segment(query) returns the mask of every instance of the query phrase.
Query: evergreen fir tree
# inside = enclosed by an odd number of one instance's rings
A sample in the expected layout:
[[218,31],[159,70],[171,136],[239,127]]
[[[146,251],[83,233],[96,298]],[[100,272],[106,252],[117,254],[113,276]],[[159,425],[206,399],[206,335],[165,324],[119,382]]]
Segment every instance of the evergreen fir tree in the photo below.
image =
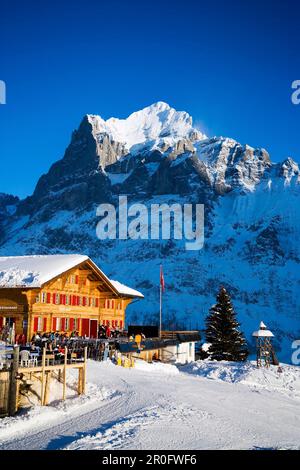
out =
[[221,288],[217,296],[217,303],[212,307],[206,320],[206,341],[211,344],[209,351],[210,356],[212,360],[243,361],[247,359],[248,353],[246,342],[243,334],[239,329],[240,325],[236,319],[236,315],[229,295],[224,287]]

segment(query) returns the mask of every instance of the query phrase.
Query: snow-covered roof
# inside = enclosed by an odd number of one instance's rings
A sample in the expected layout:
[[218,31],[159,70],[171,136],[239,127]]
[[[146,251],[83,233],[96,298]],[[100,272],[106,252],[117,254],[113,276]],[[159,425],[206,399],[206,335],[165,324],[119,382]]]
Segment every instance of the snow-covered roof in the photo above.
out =
[[119,282],[114,280],[110,280],[110,282],[118,292],[121,295],[128,295],[128,296],[144,298],[143,294],[142,294],[138,291],[131,288]]
[[85,261],[89,258],[84,255],[76,255],[44,255],[22,256],[0,257],[0,287],[4,288],[23,287],[27,287],[36,288],[40,287],[45,283]]
[[254,331],[252,334],[252,336],[257,337],[274,337],[273,333],[269,330],[257,330],[259,331]]
[[258,331],[254,331],[252,334],[252,336],[257,337],[274,337],[273,333],[269,330],[267,328],[265,324],[261,321],[259,327],[260,328]]
[[108,282],[119,295],[127,295],[131,297],[144,297],[141,293],[131,288],[116,281],[112,281],[90,260],[88,256],[76,254],[68,254],[66,255],[44,255],[22,256],[0,257],[0,288],[39,288],[51,280],[88,260],[93,264],[95,268],[106,278]]

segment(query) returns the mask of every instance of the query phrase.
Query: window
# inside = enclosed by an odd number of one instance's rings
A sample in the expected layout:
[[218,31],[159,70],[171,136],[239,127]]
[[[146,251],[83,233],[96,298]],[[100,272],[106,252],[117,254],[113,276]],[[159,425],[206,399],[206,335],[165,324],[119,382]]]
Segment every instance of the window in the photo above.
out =
[[42,331],[42,325],[43,327],[42,322],[42,317],[38,317],[38,321],[37,328],[38,331]]
[[69,305],[70,301],[70,297],[71,296],[67,295],[65,297],[65,304],[68,305]]
[[70,323],[69,318],[65,318],[65,331],[69,331],[70,327]]
[[47,299],[47,295],[46,292],[42,292],[41,297],[41,301],[42,303],[46,303]]
[[56,331],[60,331],[61,329],[61,318],[56,318]]
[[55,303],[57,306],[60,302],[60,295],[59,294],[55,294]]

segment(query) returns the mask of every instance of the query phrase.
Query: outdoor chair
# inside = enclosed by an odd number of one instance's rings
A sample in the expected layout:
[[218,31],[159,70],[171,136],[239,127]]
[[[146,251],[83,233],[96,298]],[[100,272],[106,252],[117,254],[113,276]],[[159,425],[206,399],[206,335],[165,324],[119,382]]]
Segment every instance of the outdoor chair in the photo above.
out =
[[29,363],[30,361],[30,366],[36,367],[38,364],[38,354],[36,353],[31,353],[30,356]]
[[20,359],[21,366],[29,367],[30,354],[28,350],[22,350],[20,353]]
[[49,366],[50,365],[50,361],[52,361],[52,365],[54,365],[55,358],[54,354],[48,354],[47,356],[46,354],[45,360],[46,366]]

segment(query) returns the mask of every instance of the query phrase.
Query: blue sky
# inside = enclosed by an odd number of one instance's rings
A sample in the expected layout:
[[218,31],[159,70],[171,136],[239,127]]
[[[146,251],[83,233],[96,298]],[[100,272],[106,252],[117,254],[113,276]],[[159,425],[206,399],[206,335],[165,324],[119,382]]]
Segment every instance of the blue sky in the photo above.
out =
[[225,135],[254,146],[263,146],[270,152],[273,160],[278,161],[290,156],[300,161],[299,131],[300,107],[291,103],[291,83],[300,77],[299,31],[300,19],[298,0],[282,1],[275,0],[179,1],[159,1],[143,2],[111,0],[107,2],[90,0],[82,1],[1,1],[0,22],[0,79],[5,81],[7,86],[7,105],[0,105],[0,154],[1,158],[0,191],[16,194],[23,197],[31,193],[39,177],[53,162],[62,157],[73,129],[78,126],[85,113],[101,114],[105,119],[111,116],[123,117],[156,101],[165,101],[177,109],[189,112],[197,125],[209,135]]

